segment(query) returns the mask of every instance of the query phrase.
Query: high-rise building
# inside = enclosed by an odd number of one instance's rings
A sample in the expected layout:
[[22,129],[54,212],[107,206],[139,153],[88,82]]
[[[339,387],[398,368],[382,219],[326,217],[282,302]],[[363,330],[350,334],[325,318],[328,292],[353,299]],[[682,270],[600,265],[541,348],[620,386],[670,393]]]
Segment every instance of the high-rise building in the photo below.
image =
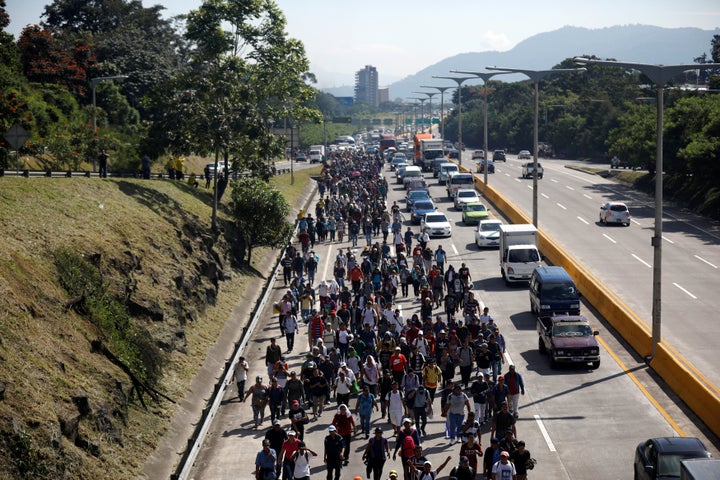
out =
[[377,69],[367,64],[363,69],[356,72],[355,77],[355,102],[361,102],[366,103],[375,107],[379,106],[378,87],[378,76]]

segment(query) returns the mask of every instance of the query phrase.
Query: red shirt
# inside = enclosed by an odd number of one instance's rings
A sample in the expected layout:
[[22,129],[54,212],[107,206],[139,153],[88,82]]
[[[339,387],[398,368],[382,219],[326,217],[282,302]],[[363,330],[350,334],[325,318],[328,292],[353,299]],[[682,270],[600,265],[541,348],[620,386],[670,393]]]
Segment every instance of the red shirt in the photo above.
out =
[[285,459],[291,460],[294,452],[298,450],[298,446],[300,442],[297,438],[291,437],[283,442],[282,448],[285,452]]
[[481,447],[476,443],[473,444],[472,447],[468,446],[467,442],[465,442],[461,445],[460,452],[460,457],[464,456],[468,458],[468,463],[477,473],[478,457],[483,455]]
[[399,372],[404,370],[406,363],[407,365],[407,360],[405,356],[401,353],[393,353],[390,358],[390,363],[392,371]]
[[349,273],[349,277],[350,279],[355,281],[362,280],[364,276],[361,268],[357,265],[354,266],[354,267],[350,269]]
[[334,416],[332,424],[337,428],[337,432],[340,436],[344,436],[351,435],[353,431],[355,426],[354,419],[352,415],[349,416],[339,413]]

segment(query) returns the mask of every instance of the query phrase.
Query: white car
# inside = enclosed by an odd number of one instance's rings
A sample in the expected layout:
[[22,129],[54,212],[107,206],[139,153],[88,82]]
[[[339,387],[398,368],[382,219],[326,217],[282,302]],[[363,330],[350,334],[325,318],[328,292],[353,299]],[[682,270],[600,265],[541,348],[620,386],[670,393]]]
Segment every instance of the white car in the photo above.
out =
[[424,229],[428,234],[431,237],[441,236],[448,237],[452,235],[452,230],[451,225],[446,215],[441,212],[426,213],[421,222],[421,230]]
[[471,203],[476,203],[480,202],[479,197],[474,189],[460,189],[456,191],[454,199],[454,205],[456,210],[462,210],[464,204]]
[[630,220],[631,216],[628,207],[623,202],[608,202],[600,207],[599,220],[602,223],[606,224],[610,223],[621,224],[626,226],[630,226]]
[[478,224],[475,234],[475,242],[478,247],[494,247],[499,246],[500,226],[502,225],[502,221],[494,219],[490,219],[486,220],[481,220]]
[[528,160],[532,158],[530,151],[526,150],[521,150],[518,154],[518,159],[528,159]]

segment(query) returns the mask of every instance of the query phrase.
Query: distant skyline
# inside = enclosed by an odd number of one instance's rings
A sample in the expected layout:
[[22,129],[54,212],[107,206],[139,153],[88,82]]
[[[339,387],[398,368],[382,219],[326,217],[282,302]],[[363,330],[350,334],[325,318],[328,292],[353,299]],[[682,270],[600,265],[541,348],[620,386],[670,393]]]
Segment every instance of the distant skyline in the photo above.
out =
[[[320,89],[354,84],[354,73],[366,65],[377,67],[381,87],[412,74],[445,58],[462,53],[494,50],[506,51],[533,35],[567,26],[598,28],[634,24],[652,25],[669,28],[692,27],[709,30],[720,27],[720,2],[716,0],[690,0],[683,2],[675,0],[610,0],[581,2],[577,0],[547,0],[543,2],[520,0],[490,4],[476,0],[455,0],[443,3],[426,0],[366,0],[359,2],[336,0],[275,0],[286,16],[288,34],[304,43],[312,72],[316,74]],[[48,0],[6,0],[11,23],[7,30],[17,37],[25,25],[39,23],[45,5],[52,3]],[[201,5],[202,0],[141,0],[146,7],[158,4],[165,6],[165,17],[188,13]]]

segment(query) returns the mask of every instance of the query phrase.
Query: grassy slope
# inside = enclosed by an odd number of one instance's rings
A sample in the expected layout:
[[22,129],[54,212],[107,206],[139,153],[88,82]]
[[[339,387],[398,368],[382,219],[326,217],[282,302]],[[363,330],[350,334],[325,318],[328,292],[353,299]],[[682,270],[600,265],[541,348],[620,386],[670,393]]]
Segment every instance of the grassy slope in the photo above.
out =
[[[185,184],[167,181],[72,179],[30,179],[5,177],[0,181],[0,358],[0,381],[8,384],[4,400],[0,401],[0,478],[23,478],[12,465],[27,457],[32,465],[26,478],[135,478],[171,416],[173,406],[169,402],[151,403],[147,412],[135,401],[130,401],[125,423],[117,417],[112,420],[122,431],[119,444],[95,428],[93,415],[80,421],[79,434],[99,447],[99,456],[92,456],[60,435],[59,419],[73,419],[79,414],[71,399],[77,393],[88,394],[93,412],[117,404],[116,380],[122,383],[125,394],[129,389],[128,377],[102,356],[90,352],[90,344],[99,334],[86,318],[66,308],[67,294],[59,284],[52,253],[62,247],[98,259],[107,285],[121,295],[130,280],[137,283],[132,298],[146,303],[154,301],[162,307],[166,317],[161,323],[138,319],[160,339],[182,330],[186,339],[168,354],[169,362],[160,390],[172,398],[179,399],[221,329],[239,295],[252,275],[236,270],[228,281],[221,282],[216,306],[190,305],[197,313],[197,320],[186,323],[171,306],[180,296],[173,280],[181,271],[187,279],[197,274],[197,264],[207,254],[202,240],[210,227],[211,201],[209,191],[189,189]],[[293,188],[288,188],[289,178],[278,177],[276,181],[287,191],[286,199],[293,205],[307,183],[310,172],[297,172]],[[228,247],[222,237],[214,248],[223,256]],[[254,255],[255,263],[271,252],[259,248]],[[26,453],[13,457],[8,454],[12,448]],[[225,271],[230,270],[230,262],[225,259]],[[141,266],[132,268],[135,257]]]

